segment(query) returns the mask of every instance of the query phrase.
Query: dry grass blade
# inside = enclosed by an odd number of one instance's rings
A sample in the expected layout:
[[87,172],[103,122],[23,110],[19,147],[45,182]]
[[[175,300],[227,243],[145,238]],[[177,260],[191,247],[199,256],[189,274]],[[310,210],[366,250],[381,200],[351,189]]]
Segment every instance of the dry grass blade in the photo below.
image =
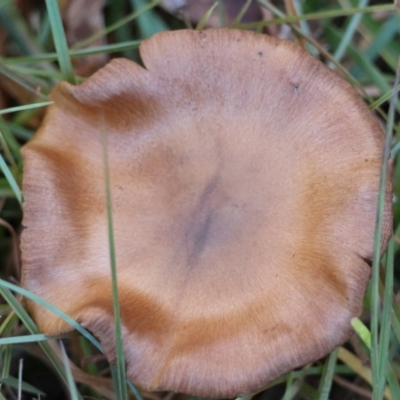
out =
[[[358,376],[362,378],[372,386],[373,385],[372,374],[371,368],[364,365],[359,358],[349,351],[343,347],[340,347],[338,353],[338,357],[344,364],[348,365],[351,369],[355,371]],[[385,388],[384,395],[385,399],[390,400],[394,400],[389,389]]]

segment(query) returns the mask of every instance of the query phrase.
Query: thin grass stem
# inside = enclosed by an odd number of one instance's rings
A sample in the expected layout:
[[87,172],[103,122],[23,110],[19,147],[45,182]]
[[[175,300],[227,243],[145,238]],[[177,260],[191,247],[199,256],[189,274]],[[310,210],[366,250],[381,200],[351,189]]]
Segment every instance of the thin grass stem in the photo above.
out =
[[[336,61],[340,61],[345,53],[345,52],[355,33],[363,15],[360,13],[355,13],[351,18],[339,44],[334,53],[333,56]],[[368,4],[370,0],[359,0],[358,7],[356,8],[365,8]],[[333,68],[333,64],[329,66]]]
[[[264,20],[260,22],[244,23],[238,25],[238,28],[243,29],[258,29],[259,27],[263,27],[271,25],[284,24],[291,24],[296,22],[305,20],[309,21],[314,20],[320,20],[346,16],[357,14],[359,13],[362,14],[378,12],[396,11],[396,6],[392,4],[386,4],[384,5],[378,5],[361,8],[357,8],[337,9],[314,13],[310,13],[301,15],[283,17],[270,20]],[[262,1],[256,0],[260,3]]]
[[[122,43],[106,45],[99,46],[76,50],[70,50],[69,54],[71,58],[75,58],[84,57],[92,55],[110,53],[116,53],[138,48],[142,40],[133,40],[131,41],[126,41]],[[50,61],[54,61],[58,59],[57,53],[47,53],[28,57],[0,58],[0,61],[6,64],[31,63],[35,62]]]
[[[56,307],[40,297],[25,289],[15,285],[9,282],[0,279],[0,288],[5,288],[13,291],[39,304],[55,314],[61,318],[84,336],[98,349],[102,352],[104,352],[99,342],[85,329],[74,320],[66,314]],[[35,334],[40,332],[34,332]]]
[[128,396],[126,382],[126,374],[125,365],[124,348],[121,324],[119,297],[118,285],[117,268],[113,222],[112,200],[111,195],[110,177],[107,138],[106,123],[104,118],[101,118],[103,125],[101,128],[101,135],[103,151],[104,176],[105,182],[105,191],[107,215],[107,222],[109,246],[110,263],[112,282],[113,304],[115,331],[115,335],[117,363],[117,375],[119,399],[123,400],[127,400]]
[[60,339],[59,344],[60,348],[62,357],[62,359],[66,373],[68,387],[69,391],[70,399],[73,400],[79,400],[80,396],[77,390],[72,373],[70,364],[64,345],[62,341]]
[[6,109],[0,110],[0,115],[23,111],[31,109],[39,108],[48,106],[49,105],[53,104],[53,101],[45,101],[47,102],[43,102],[26,105],[21,106],[11,107]]
[[381,371],[379,351],[380,353],[379,332],[379,308],[380,304],[379,293],[379,276],[381,240],[383,228],[384,210],[385,204],[388,162],[390,155],[390,147],[393,133],[394,117],[396,106],[398,89],[400,78],[400,57],[394,87],[393,94],[390,102],[387,125],[385,143],[380,176],[378,199],[377,204],[377,208],[374,241],[374,250],[372,268],[371,295],[371,364],[373,379],[375,383],[373,393],[373,400],[381,400],[381,394],[380,369]]
[[318,391],[318,395],[317,400],[328,400],[332,384],[333,378],[335,371],[335,367],[337,360],[338,348],[336,348],[328,357],[325,363],[323,372]]
[[61,17],[60,12],[57,1],[53,0],[46,0],[47,11],[53,36],[54,44],[57,52],[59,65],[62,72],[65,80],[72,84],[75,84],[75,79],[71,61],[68,50],[67,40],[65,34]]
[[392,306],[393,288],[394,258],[394,242],[392,238],[389,242],[386,259],[386,276],[384,289],[383,304],[381,325],[380,334],[379,363],[379,373],[380,395],[382,397],[386,382],[386,374],[389,355],[389,349],[391,329]]
[[156,0],[151,2],[145,7],[125,17],[120,19],[117,23],[112,24],[103,30],[77,43],[72,47],[74,50],[79,49],[108,34],[118,29],[124,25],[134,20],[139,16],[144,13],[150,10],[160,4],[162,0]]
[[22,204],[22,194],[17,182],[16,181],[8,166],[4,160],[1,154],[0,155],[0,169],[3,173],[7,180],[17,199],[20,204]]
[[66,337],[65,335],[53,336],[49,336],[42,334],[31,334],[33,335],[17,336],[4,338],[0,338],[0,346],[5,345],[15,344],[30,343],[36,342],[45,341],[64,338]]

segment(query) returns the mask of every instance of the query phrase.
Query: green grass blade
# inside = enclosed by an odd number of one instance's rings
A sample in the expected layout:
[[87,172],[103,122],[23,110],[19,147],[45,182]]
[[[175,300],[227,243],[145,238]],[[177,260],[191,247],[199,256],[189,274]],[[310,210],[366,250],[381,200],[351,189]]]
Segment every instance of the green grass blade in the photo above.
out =
[[63,362],[66,373],[68,387],[69,391],[70,399],[73,400],[79,400],[80,397],[77,390],[72,373],[71,368],[67,354],[64,346],[61,340],[60,339],[59,343],[61,351],[62,357]]
[[12,346],[9,345],[4,347],[4,351],[2,353],[2,373],[0,381],[0,389],[1,387],[2,382],[3,384],[4,379],[8,377],[10,369],[12,357]]
[[[76,58],[99,54],[118,52],[122,52],[125,50],[129,50],[138,48],[141,42],[140,40],[133,40],[121,43],[99,46],[76,50],[70,50],[69,54],[71,58]],[[8,64],[14,64],[27,63],[47,61],[55,61],[58,57],[56,53],[47,53],[28,57],[0,58],[1,62]]]
[[44,341],[66,337],[64,336],[66,335],[53,337],[42,334],[36,334],[32,335],[18,336],[4,338],[0,338],[0,346],[5,345],[15,344],[28,343]]
[[[395,89],[392,89],[386,93],[378,99],[369,105],[370,110],[374,110],[387,101],[393,96],[393,90]],[[397,91],[400,90],[400,86],[397,86]]]
[[119,400],[120,398],[120,384],[118,370],[116,366],[114,365],[110,365],[110,369],[111,375],[113,381],[114,389],[116,394],[116,398]]
[[[368,78],[370,82],[376,85],[381,91],[383,93],[389,92],[391,88],[386,78],[382,72],[369,60],[364,58],[361,53],[356,47],[351,44],[349,44],[347,48],[347,55],[351,57],[356,64],[361,68]],[[341,31],[334,26],[333,24],[327,23],[325,27],[326,29],[326,36],[332,41],[339,41],[342,35]]]
[[233,21],[231,25],[233,29],[234,28],[235,28],[237,24],[239,24],[243,17],[246,13],[252,2],[252,0],[246,0],[246,2],[241,9],[238,14]]
[[379,374],[380,394],[382,397],[386,383],[385,379],[389,354],[389,349],[391,329],[392,304],[393,290],[394,257],[394,241],[391,239],[388,247],[386,261],[386,275],[383,300],[383,304],[380,335],[379,352]]
[[[348,16],[360,13],[362,14],[366,13],[370,13],[388,11],[396,11],[396,6],[392,4],[386,4],[384,5],[378,5],[361,8],[357,8],[337,9],[320,12],[304,14],[305,15],[289,16],[268,20],[264,20],[260,22],[243,23],[238,26],[241,29],[256,29],[267,26],[271,25],[286,24],[291,24],[299,21],[308,20],[306,21],[329,19],[339,17]],[[261,5],[264,1],[257,0]]]
[[137,400],[143,400],[143,397],[138,389],[129,381],[127,381],[127,384],[132,393],[134,394]]
[[[0,279],[0,288],[6,288],[24,296],[46,308],[61,318],[78,331],[84,336],[96,347],[102,352],[103,352],[102,346],[100,344],[91,334],[74,320],[66,314],[57,308],[40,297],[20,287],[6,281]],[[34,332],[35,334],[40,332]]]
[[[8,136],[8,139],[12,138],[13,142],[15,139],[11,132],[8,128],[4,120],[3,121],[0,115],[0,149],[2,149],[4,153],[5,158],[8,162],[10,165],[10,170],[14,172],[16,174],[18,174],[18,167],[11,151],[5,138],[5,136]],[[16,147],[17,149],[16,153],[20,155],[19,149],[19,145],[18,142]]]
[[8,329],[5,328],[9,327],[13,323],[16,318],[15,313],[11,312],[10,312],[6,318],[2,323],[0,326],[0,335],[2,335],[4,330],[5,331],[7,332]]
[[38,76],[46,78],[53,78],[57,81],[63,80],[63,76],[61,72],[55,71],[49,71],[41,69],[22,66],[18,64],[14,64],[13,69],[17,72],[24,75],[37,76]]
[[[24,34],[18,26],[18,22],[15,17],[15,13],[10,12],[10,8],[4,8],[0,10],[0,25],[11,39],[12,39],[15,46],[17,46],[21,53],[26,54],[31,54],[31,48],[27,44],[25,39]],[[16,11],[15,4],[13,6],[14,11]]]
[[46,0],[46,4],[53,37],[54,43],[58,56],[58,61],[65,80],[72,84],[75,84],[75,79],[71,61],[68,50],[67,40],[65,34],[57,1],[55,0]]
[[7,127],[12,134],[19,139],[26,141],[30,140],[33,136],[33,131],[17,124],[16,124],[9,122],[5,124],[7,125]]
[[286,375],[286,386],[284,395],[282,398],[282,400],[291,400],[293,395],[293,372],[291,372]]
[[[107,214],[107,222],[109,246],[110,262],[112,281],[113,306],[115,329],[116,354],[117,358],[117,372],[119,399],[123,400],[127,400],[128,396],[126,382],[126,374],[125,365],[124,348],[121,323],[118,286],[117,267],[115,245],[111,192],[108,152],[107,139],[107,133],[105,129],[101,130],[102,138],[105,186],[105,190]],[[105,128],[105,120],[103,117],[102,120]]]
[[53,101],[45,101],[47,102],[43,102],[26,105],[21,106],[11,107],[6,109],[0,110],[0,115],[2,115],[17,112],[43,107],[53,104]]
[[[2,283],[0,286],[0,293],[7,302],[13,309],[30,332],[32,334],[40,334],[40,333],[36,325],[21,305],[8,289]],[[67,382],[65,371],[57,356],[47,342],[37,342],[51,362],[58,373],[65,383]]]
[[392,398],[395,399],[400,399],[400,387],[398,379],[393,369],[389,363],[387,363],[387,372],[386,374],[389,387],[390,390],[392,394]]
[[338,348],[336,348],[328,357],[325,364],[320,384],[318,391],[318,400],[328,400],[331,388],[336,365],[337,359]]
[[[90,357],[93,355],[93,351],[92,347],[89,342],[85,337],[81,336],[80,338],[79,336],[79,343],[81,351],[82,351],[83,357]],[[86,367],[86,369],[90,375],[98,375],[99,371],[96,364],[94,363],[88,363]]]
[[[306,39],[306,36],[310,37],[314,36],[311,30],[307,21],[304,20],[299,22],[299,30],[304,33],[304,34],[303,38]],[[293,4],[296,11],[297,15],[304,15],[303,7],[306,5],[299,1],[299,0],[293,0]],[[318,57],[318,50],[315,46],[310,43],[307,43],[307,51],[315,57]]]
[[[7,125],[1,114],[0,115],[0,130],[3,137],[7,145],[12,152],[13,156],[19,161],[23,160],[22,159],[20,152],[20,145],[13,135],[12,134]],[[0,112],[1,113],[2,109]]]
[[381,258],[380,250],[383,225],[383,216],[385,201],[385,193],[387,178],[387,165],[390,155],[390,148],[393,132],[394,118],[397,99],[397,87],[399,86],[400,74],[400,58],[398,66],[394,87],[393,95],[390,102],[387,125],[385,144],[381,168],[377,208],[374,241],[374,250],[372,268],[371,295],[371,366],[374,383],[373,400],[380,400],[382,396],[380,396],[381,391],[380,376],[380,360],[379,355],[380,349],[378,336],[379,330],[379,307],[380,303],[379,296],[379,280],[380,256]]
[[215,2],[207,11],[203,16],[198,23],[196,27],[196,30],[202,30],[204,29],[207,22],[213,12],[218,5],[218,2]]
[[[360,22],[362,17],[362,13],[358,13],[353,15],[336,50],[333,55],[336,61],[340,61],[345,53],[349,43],[351,42],[354,35]],[[359,0],[358,8],[365,8],[368,4],[369,0]]]
[[[310,36],[304,34],[296,25],[292,25],[291,29],[302,37],[323,56],[329,60],[334,64],[335,64],[337,69],[341,71],[344,76],[355,86],[362,90],[362,86],[350,76],[346,69],[343,68],[340,63],[339,63],[331,56],[329,52],[324,49],[319,43]],[[283,18],[284,14],[276,7],[272,5],[272,4],[265,0],[258,0],[258,3],[264,8],[272,12],[272,14]]]
[[367,347],[369,349],[371,349],[371,334],[370,332],[363,322],[358,318],[353,318],[351,321],[352,326],[355,331],[360,338]]
[[26,15],[22,15],[21,9],[17,6],[16,1],[13,1],[7,9],[4,9],[5,17],[2,24],[6,31],[10,36],[14,45],[17,45],[22,54],[34,54],[41,51],[41,47],[37,41],[34,30],[27,20]]
[[89,44],[98,39],[118,29],[124,25],[134,20],[139,16],[144,13],[150,10],[160,4],[162,0],[155,0],[150,2],[147,6],[126,16],[127,17],[122,18],[117,22],[109,26],[105,29],[75,44],[72,48],[77,49],[84,47]]
[[22,204],[22,194],[20,189],[15,179],[8,166],[5,162],[1,154],[0,155],[0,169],[3,173],[7,180],[17,199],[20,204]]
[[[400,45],[396,45],[396,36],[399,30],[400,18],[399,13],[395,13],[383,24],[381,24],[369,15],[364,15],[363,22],[364,29],[368,31],[368,34],[366,38],[370,43],[368,47],[362,51],[362,56],[371,62],[375,61],[379,55],[383,58],[388,65],[395,71],[396,67],[396,55],[400,53]],[[358,66],[354,66],[351,70],[351,74],[358,80],[361,76],[361,71]]]
[[[125,16],[125,12],[126,0],[114,0],[109,2],[108,6],[104,15],[105,21],[106,26],[112,26],[119,23]],[[133,33],[131,27],[127,24],[123,24],[116,29],[113,33],[114,40],[118,43],[122,43],[133,39]],[[135,52],[131,51],[125,51],[121,54],[126,58],[131,59],[135,59]],[[103,30],[95,32],[95,35],[100,35],[108,28],[103,28]]]
[[[149,10],[141,14],[137,17],[137,23],[140,33],[141,38],[148,38],[156,33],[164,31],[168,29],[167,25],[152,8]],[[142,0],[130,0],[132,5],[135,10],[140,10],[146,7],[148,1]]]
[[51,33],[51,28],[48,14],[45,14],[41,22],[40,31],[38,37],[38,41],[41,46],[44,46]]
[[[38,79],[38,78],[31,75],[23,75],[14,69],[7,66],[3,63],[0,62],[0,74],[6,77],[31,93],[36,97],[39,97],[43,99],[47,99],[47,94],[42,92],[48,92],[49,88],[47,82],[42,79]],[[40,88],[40,91],[37,89]]]
[[[397,302],[396,298],[393,293],[392,298],[391,310],[392,316],[392,325],[393,331],[396,336],[398,342],[400,343],[400,308]],[[380,271],[380,283],[379,290],[381,298],[384,298],[385,294],[385,288],[383,282],[384,281],[386,281],[386,275],[382,268]]]
[[[28,383],[24,382],[21,382],[21,386],[23,391],[38,396],[46,396],[46,394],[32,385]],[[2,383],[6,385],[17,389],[20,382],[14,377],[10,376],[1,380]]]
[[[0,390],[5,377],[9,377],[11,364],[12,356],[12,345],[6,345],[1,347],[0,348],[0,364],[2,368],[0,380]],[[18,322],[18,316],[12,311],[11,311],[5,321],[1,326],[2,332],[5,336],[10,336],[12,333],[15,326]]]

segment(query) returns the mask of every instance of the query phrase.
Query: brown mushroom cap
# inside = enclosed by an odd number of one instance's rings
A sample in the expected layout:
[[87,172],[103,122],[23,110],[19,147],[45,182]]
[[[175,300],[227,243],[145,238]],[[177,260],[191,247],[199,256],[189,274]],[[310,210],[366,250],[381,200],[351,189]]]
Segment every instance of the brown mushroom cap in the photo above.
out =
[[[53,102],[39,131],[23,151],[25,166],[24,190],[23,285],[67,313],[99,337],[111,361],[114,357],[113,320],[101,132],[107,134],[123,338],[129,378],[144,389],[181,392],[208,397],[231,397],[253,391],[287,371],[324,356],[351,335],[350,319],[359,315],[370,271],[380,168],[384,136],[378,122],[349,84],[293,43],[245,31],[219,29],[203,31],[180,31],[160,33],[142,44],[141,53],[145,68],[125,59],[114,60],[79,87],[61,83],[52,91]],[[29,300],[28,307],[40,329],[47,334],[58,334],[72,329],[67,323]],[[391,228],[391,188],[388,183],[382,249],[386,244]]]

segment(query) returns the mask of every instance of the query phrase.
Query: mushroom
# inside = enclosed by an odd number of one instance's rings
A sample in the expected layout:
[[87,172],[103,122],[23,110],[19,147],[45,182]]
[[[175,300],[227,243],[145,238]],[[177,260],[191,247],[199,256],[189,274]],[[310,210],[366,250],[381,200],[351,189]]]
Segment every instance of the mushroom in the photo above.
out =
[[[380,168],[382,160],[383,134],[379,124],[351,85],[293,43],[241,30],[212,29],[200,32],[187,30],[160,33],[143,42],[140,49],[144,67],[125,59],[115,59],[78,87],[62,82],[52,92],[53,103],[35,137],[24,147],[24,230],[22,235],[23,285],[81,323],[99,338],[111,363],[114,359],[115,348],[104,177],[102,135],[107,137],[123,339],[128,378],[144,389],[180,392],[206,397],[232,397],[254,391],[286,372],[323,356],[348,339],[352,332],[350,321],[362,311],[363,297],[370,273]],[[71,330],[66,322],[32,301],[26,303],[39,328],[50,336]],[[387,187],[382,247],[384,251],[391,229],[391,183]]]

